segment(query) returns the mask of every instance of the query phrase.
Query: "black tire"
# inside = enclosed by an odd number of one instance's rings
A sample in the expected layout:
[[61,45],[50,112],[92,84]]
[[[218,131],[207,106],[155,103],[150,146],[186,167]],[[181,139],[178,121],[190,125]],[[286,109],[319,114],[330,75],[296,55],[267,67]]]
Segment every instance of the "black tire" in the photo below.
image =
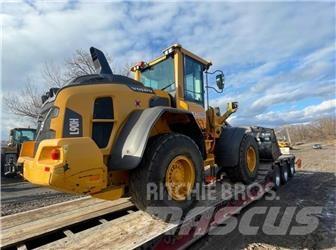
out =
[[[233,167],[228,167],[224,168],[224,170],[232,182],[242,182],[245,184],[249,184],[255,181],[259,167],[259,160],[258,145],[253,135],[247,134],[246,133],[242,139],[239,150],[239,162],[237,166]],[[254,149],[256,160],[256,165],[253,171],[250,171],[247,166],[247,152],[249,147],[251,147]]]
[[275,166],[274,166],[272,174],[272,179],[271,177],[273,184],[273,190],[278,190],[280,188],[281,184],[281,176],[280,169],[278,165],[277,165]]
[[295,165],[294,160],[291,160],[288,164],[288,174],[289,178],[293,177],[295,174]]
[[288,168],[287,165],[284,165],[280,167],[280,174],[281,180],[281,184],[283,184],[283,185],[287,183],[289,178]]
[[[203,164],[203,160],[199,149],[195,142],[190,138],[184,135],[172,133],[170,134],[165,134],[153,137],[149,141],[140,165],[135,169],[130,172],[130,177],[129,184],[131,196],[134,203],[140,210],[150,210],[154,207],[177,208],[182,209],[183,213],[187,212],[196,202],[196,187],[201,187],[203,180],[203,172],[202,168]],[[186,156],[193,162],[195,173],[195,184],[192,190],[192,196],[188,199],[179,201],[170,198],[168,191],[165,185],[166,171],[171,161],[180,154]],[[152,183],[160,187],[160,184],[163,188],[161,198],[155,199],[155,194],[147,194],[147,183]]]

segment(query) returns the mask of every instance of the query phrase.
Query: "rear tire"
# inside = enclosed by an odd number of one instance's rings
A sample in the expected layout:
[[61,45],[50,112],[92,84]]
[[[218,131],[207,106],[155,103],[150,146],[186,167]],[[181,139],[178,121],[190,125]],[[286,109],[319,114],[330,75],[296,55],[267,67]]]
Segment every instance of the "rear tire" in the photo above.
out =
[[[233,167],[228,167],[224,168],[224,170],[232,182],[242,182],[245,184],[249,184],[253,182],[256,178],[259,167],[259,159],[258,146],[254,136],[249,134],[245,134],[241,142],[239,150],[239,162],[237,166]],[[250,159],[249,155],[252,155],[253,160],[248,160]]]
[[[192,139],[182,134],[163,134],[151,138],[146,148],[144,155],[140,164],[138,167],[130,172],[130,177],[129,184],[131,196],[133,201],[138,208],[142,210],[150,210],[156,207],[178,208],[182,209],[183,213],[187,212],[196,202],[196,187],[201,187],[203,176],[202,172],[203,160],[198,147]],[[182,158],[191,163],[190,166],[191,173],[189,176],[193,175],[194,183],[190,185],[190,192],[187,199],[181,200],[174,199],[171,194],[171,189],[167,188],[167,174],[171,168],[171,163],[180,158]],[[157,187],[157,192],[149,192],[147,184],[151,184],[153,188]],[[183,178],[188,175],[186,171],[181,173],[183,174],[176,178]]]

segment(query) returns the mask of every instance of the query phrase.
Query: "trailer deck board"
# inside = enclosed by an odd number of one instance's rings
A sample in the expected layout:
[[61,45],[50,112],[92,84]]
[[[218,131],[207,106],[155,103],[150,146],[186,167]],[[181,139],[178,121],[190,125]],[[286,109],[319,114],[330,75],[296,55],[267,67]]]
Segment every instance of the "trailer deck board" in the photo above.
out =
[[2,217],[0,221],[2,229],[1,240],[1,245],[2,247],[6,246],[48,233],[61,228],[89,219],[120,210],[129,208],[134,205],[127,199],[122,199],[114,201],[108,201],[86,197],[81,199],[70,201],[49,206],[13,215]]
[[125,216],[124,216],[89,229],[85,230],[70,237],[67,237],[43,246],[37,249],[113,249],[131,249],[136,247],[147,241],[156,237],[176,226],[175,224],[166,223],[163,221],[152,217],[144,211],[138,211]]

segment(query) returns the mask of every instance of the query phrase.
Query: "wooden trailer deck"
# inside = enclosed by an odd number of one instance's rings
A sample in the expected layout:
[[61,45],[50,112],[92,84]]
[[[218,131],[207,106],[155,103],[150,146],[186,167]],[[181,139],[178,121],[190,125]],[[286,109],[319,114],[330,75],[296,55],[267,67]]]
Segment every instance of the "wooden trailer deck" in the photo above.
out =
[[[107,201],[87,197],[79,199],[61,203],[25,212],[6,216],[1,218],[1,249],[115,249],[132,249],[141,246],[157,239],[162,236],[170,230],[175,231],[181,224],[180,220],[174,223],[167,223],[160,219],[151,216],[145,212],[137,210],[131,202],[127,199],[122,199],[114,201]],[[198,207],[193,210],[182,223],[186,224],[195,220],[195,217],[206,213],[221,204],[225,204],[228,200],[224,202],[219,189],[216,192],[216,199],[209,201],[205,200],[200,202]],[[230,209],[230,213],[236,213],[245,205],[253,201],[252,199],[234,206],[234,203]]]

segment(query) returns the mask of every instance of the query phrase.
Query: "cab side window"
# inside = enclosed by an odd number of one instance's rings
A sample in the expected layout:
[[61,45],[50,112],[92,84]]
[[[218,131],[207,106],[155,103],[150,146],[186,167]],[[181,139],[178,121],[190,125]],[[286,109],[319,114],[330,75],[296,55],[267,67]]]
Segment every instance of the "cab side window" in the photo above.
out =
[[203,92],[204,94],[203,83],[203,66],[199,63],[193,59],[187,56],[184,56],[184,96],[185,100],[197,103],[203,105],[204,105]]

